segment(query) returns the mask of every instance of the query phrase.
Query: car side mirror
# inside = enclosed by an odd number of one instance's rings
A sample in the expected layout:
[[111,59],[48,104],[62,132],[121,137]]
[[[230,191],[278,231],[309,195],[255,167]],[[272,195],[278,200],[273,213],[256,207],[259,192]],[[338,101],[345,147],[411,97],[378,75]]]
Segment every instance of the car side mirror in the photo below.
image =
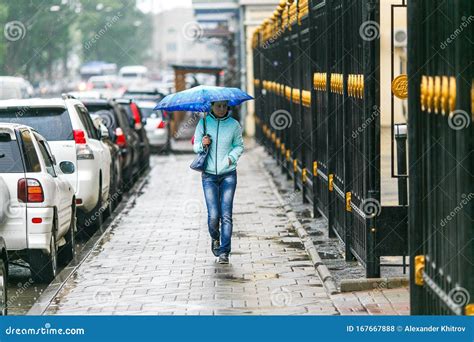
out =
[[69,161],[62,161],[59,165],[60,170],[65,174],[73,174],[75,171],[75,167],[73,163]]
[[147,124],[147,119],[145,118],[142,119],[142,124],[145,125]]
[[111,138],[109,132],[107,128],[104,124],[101,123],[99,127],[100,129],[100,135],[102,140]]

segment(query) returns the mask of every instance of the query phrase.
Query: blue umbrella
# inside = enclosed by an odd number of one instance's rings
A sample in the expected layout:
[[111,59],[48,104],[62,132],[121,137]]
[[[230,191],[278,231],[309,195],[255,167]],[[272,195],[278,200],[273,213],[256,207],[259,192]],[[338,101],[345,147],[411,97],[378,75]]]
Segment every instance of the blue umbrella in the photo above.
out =
[[228,106],[235,106],[240,104],[245,101],[253,99],[254,98],[238,88],[234,88],[211,86],[198,86],[176,93],[167,96],[159,102],[154,109],[156,110],[179,111],[185,111],[206,112],[210,111],[210,103],[218,101],[228,101]]

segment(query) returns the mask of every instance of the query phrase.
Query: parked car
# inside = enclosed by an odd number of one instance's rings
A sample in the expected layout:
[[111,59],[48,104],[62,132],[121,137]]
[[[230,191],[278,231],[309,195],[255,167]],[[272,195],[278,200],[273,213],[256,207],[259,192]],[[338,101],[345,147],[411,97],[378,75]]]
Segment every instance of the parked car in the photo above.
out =
[[13,99],[21,99],[28,98],[32,97],[34,93],[34,89],[30,83],[26,80],[20,77],[0,76],[0,100]]
[[0,235],[0,293],[1,291],[0,298],[0,315],[5,316],[8,314],[8,296],[7,292],[8,276],[8,257],[6,245],[5,240]]
[[155,87],[151,86],[142,86],[140,87],[130,87],[126,89],[122,96],[123,98],[135,100],[145,100],[158,102],[165,97],[165,94],[159,90]]
[[8,196],[7,205],[2,205],[3,221],[0,225],[0,234],[5,240],[9,253],[13,252],[29,262],[31,271],[32,279],[39,282],[50,282],[56,275],[58,262],[62,264],[67,264],[74,258],[75,252],[76,212],[76,200],[73,186],[69,182],[64,175],[72,173],[76,170],[72,161],[62,160],[58,166],[46,139],[32,128],[23,125],[0,123],[0,180],[2,187],[8,189]]
[[140,155],[139,161],[141,174],[145,170],[149,167],[150,151],[150,147],[147,135],[145,128],[146,120],[143,116],[137,104],[134,100],[122,99],[116,99],[116,102],[120,104],[124,108],[129,120],[133,123],[132,126],[139,137]]
[[124,185],[127,189],[131,187],[139,174],[140,168],[140,139],[134,128],[134,121],[129,118],[124,108],[114,100],[96,99],[82,99],[82,101],[91,113],[100,115],[103,120],[104,125],[108,128],[110,139],[119,146],[121,157],[121,165]]
[[71,161],[74,166],[74,172],[64,176],[70,182],[75,191],[77,210],[81,235],[85,237],[102,225],[102,213],[109,210],[108,201],[109,193],[111,156],[108,148],[101,140],[100,132],[95,127],[85,106],[76,99],[65,96],[63,98],[47,99],[11,100],[0,101],[0,122],[9,122],[25,124],[33,128],[47,139],[51,147],[52,152],[59,164],[63,161]]
[[122,170],[122,160],[120,149],[121,148],[112,141],[107,127],[103,124],[103,119],[100,115],[100,111],[95,114],[90,114],[97,129],[101,130],[101,137],[103,138],[103,142],[106,144],[109,149],[111,156],[111,172],[109,192],[110,193],[109,200],[112,206],[112,210],[115,209],[122,198],[123,189]]
[[170,137],[169,126],[161,110],[154,110],[155,105],[156,107],[156,102],[152,101],[137,101],[136,103],[140,110],[145,121],[145,129],[150,146],[152,150],[157,151],[162,151],[166,153],[170,153]]

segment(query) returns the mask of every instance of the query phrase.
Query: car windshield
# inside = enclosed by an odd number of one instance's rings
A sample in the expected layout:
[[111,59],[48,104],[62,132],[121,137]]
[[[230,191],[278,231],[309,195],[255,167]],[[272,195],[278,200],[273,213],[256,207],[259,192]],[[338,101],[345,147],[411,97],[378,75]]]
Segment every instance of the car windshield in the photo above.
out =
[[108,103],[100,104],[90,104],[84,103],[89,112],[90,113],[94,113],[103,110],[112,110],[112,108]]
[[73,140],[73,130],[67,109],[58,107],[52,108],[41,108],[20,107],[14,108],[0,109],[0,122],[15,123],[23,124],[33,128],[49,141],[54,141]]
[[11,140],[10,134],[0,133],[0,173],[20,173],[24,172],[20,150],[18,144],[16,140]]

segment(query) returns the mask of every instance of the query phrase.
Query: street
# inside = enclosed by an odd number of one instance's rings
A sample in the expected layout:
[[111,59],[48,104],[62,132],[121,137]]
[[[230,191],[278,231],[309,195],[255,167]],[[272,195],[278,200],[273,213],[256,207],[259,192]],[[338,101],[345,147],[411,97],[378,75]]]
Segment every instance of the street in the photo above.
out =
[[[408,314],[408,290],[379,288],[355,293],[328,294],[301,242],[289,223],[284,211],[274,192],[261,161],[270,157],[252,140],[247,140],[245,153],[239,163],[238,183],[234,205],[234,227],[230,265],[219,265],[210,250],[210,241],[207,230],[206,211],[199,174],[187,167],[193,155],[185,154],[153,157],[150,172],[144,177],[143,185],[112,222],[102,238],[94,247],[89,255],[62,285],[59,291],[44,309],[45,315],[158,315],[239,315],[243,314],[270,315]],[[38,307],[33,307],[29,314],[38,314]]]

